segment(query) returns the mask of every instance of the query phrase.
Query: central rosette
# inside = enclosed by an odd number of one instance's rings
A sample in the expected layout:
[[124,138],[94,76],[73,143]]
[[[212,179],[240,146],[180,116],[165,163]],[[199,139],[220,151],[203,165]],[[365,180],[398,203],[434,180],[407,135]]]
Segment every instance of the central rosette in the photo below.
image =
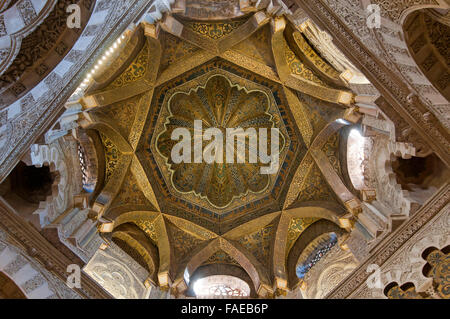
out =
[[[284,137],[281,133],[278,139],[274,139],[271,133],[276,126],[276,122],[269,112],[270,104],[269,96],[265,92],[256,89],[250,90],[231,83],[224,75],[214,75],[208,79],[205,85],[192,88],[187,92],[176,92],[168,100],[168,113],[164,125],[164,130],[157,136],[156,143],[157,150],[165,159],[171,173],[171,181],[176,190],[181,193],[193,193],[197,196],[208,200],[210,204],[218,208],[225,208],[236,198],[250,193],[260,193],[268,188],[270,181],[270,175],[261,173],[261,168],[270,166],[267,161],[263,164],[259,158],[256,162],[250,162],[251,154],[256,154],[255,144],[248,135],[243,137],[239,146],[239,135],[252,129],[256,132],[265,131],[266,139],[261,140],[261,135],[258,136],[258,146],[263,148],[269,156],[273,149],[272,142],[276,143],[276,147],[280,152],[284,145]],[[223,152],[216,154],[214,163],[209,163],[203,159],[201,161],[195,158],[195,147],[199,148],[199,140],[194,139],[198,134],[202,135],[212,127],[223,136]],[[180,128],[186,132],[185,137],[189,138],[189,160],[181,162],[174,160],[172,150],[179,144],[179,140],[173,140]],[[201,150],[209,149],[214,137],[207,140],[200,140]],[[234,138],[226,138],[228,129],[238,130]],[[234,155],[232,162],[226,155],[232,151]]]

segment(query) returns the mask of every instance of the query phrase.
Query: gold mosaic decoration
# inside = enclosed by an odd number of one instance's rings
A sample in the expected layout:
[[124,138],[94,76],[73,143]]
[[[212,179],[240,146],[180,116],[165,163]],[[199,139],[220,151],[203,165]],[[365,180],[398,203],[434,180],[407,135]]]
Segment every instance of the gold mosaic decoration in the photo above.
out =
[[285,255],[287,259],[287,257],[289,252],[298,238],[303,233],[305,229],[318,220],[320,219],[318,218],[313,218],[308,217],[306,218],[293,218],[290,222],[287,234],[286,247],[286,253]]
[[299,191],[303,189],[308,175],[313,165],[314,161],[311,155],[306,155],[297,169],[289,187],[288,193],[284,205],[284,209],[288,208],[295,202],[299,195]]
[[168,33],[164,33],[164,53],[161,57],[161,64],[160,69],[164,70],[168,67],[176,62],[181,60],[187,56],[191,55],[200,49],[196,46],[180,39]]
[[143,230],[146,234],[155,244],[156,246],[158,243],[158,238],[156,229],[154,221],[144,220],[138,220],[134,222],[139,228]]
[[328,158],[328,159],[336,172],[339,176],[342,176],[341,171],[341,169],[339,157],[339,133],[337,132],[331,136],[322,148],[322,150]]
[[127,137],[131,130],[133,122],[135,118],[140,99],[142,95],[137,95],[132,98],[125,101],[118,102],[106,107],[99,108],[98,110],[95,110],[95,113],[103,114],[106,118],[113,119],[114,123],[122,135],[122,136]]
[[109,90],[117,88],[122,87],[127,84],[133,83],[142,78],[143,78],[146,73],[149,60],[149,46],[147,41],[145,41],[145,44],[140,52],[134,60],[127,69],[106,88],[106,90]]
[[305,109],[305,111],[308,115],[308,118],[313,130],[313,135],[317,134],[326,126],[327,122],[322,115],[317,107],[321,105],[321,101],[312,97],[304,95],[305,94],[295,93],[299,101]]
[[257,258],[258,261],[265,266],[269,266],[270,261],[271,243],[273,239],[276,228],[274,224],[269,224],[261,229],[246,236],[238,240],[238,242]]
[[304,187],[300,192],[298,196],[297,201],[301,202],[316,201],[334,201],[335,196],[322,174],[317,164],[314,164],[308,175],[307,179],[304,185]]
[[[296,201],[336,201],[327,183],[307,151],[321,127],[330,121],[328,105],[320,100],[326,84],[296,56],[285,41],[286,49],[281,45],[273,50],[270,25],[268,24],[226,52],[233,52],[234,61],[224,54],[220,57],[209,56],[197,47],[162,30],[158,39],[146,40],[142,49],[125,71],[106,88],[94,93],[112,103],[121,99],[114,89],[125,86],[130,89],[130,95],[145,91],[145,79],[156,77],[155,84],[144,93],[93,111],[101,113],[96,120],[107,122],[108,128],[103,127],[105,131],[114,135],[122,153],[109,137],[101,134],[106,160],[106,180],[111,187],[104,193],[118,195],[109,202],[111,208],[132,204],[132,212],[160,211],[158,222],[137,213],[132,220],[158,247],[161,258],[161,272],[177,268],[213,238],[224,234],[238,226],[279,210],[285,189],[294,183],[297,188],[289,192],[288,199],[294,206]],[[221,129],[241,127],[264,128],[280,128],[280,170],[272,176],[260,175],[261,164],[175,164],[169,162],[171,149],[175,142],[170,137],[175,128],[192,128],[196,119],[203,120],[203,128],[216,127]],[[251,226],[253,230],[236,234],[238,243],[264,267],[272,268],[272,247],[278,222],[267,219]],[[246,20],[195,22],[185,20],[186,38],[200,45],[212,43],[211,47],[234,43],[228,35],[245,23]],[[287,234],[286,255],[304,230],[319,218],[292,218]],[[282,71],[294,79],[301,77],[307,81],[291,82],[289,99],[280,84],[281,71],[276,68],[274,56],[281,62]],[[205,264],[221,263],[240,266],[236,260],[222,250],[216,252],[206,260]],[[330,139],[323,149],[337,170],[339,144],[337,139]],[[308,98],[302,91],[306,86],[318,91],[316,100]],[[151,58],[158,41],[161,45],[161,61]],[[300,161],[297,178],[291,183],[292,172]],[[298,105],[294,112],[294,118],[288,109]],[[129,146],[120,138],[119,134],[130,141]],[[115,212],[129,209],[120,207]],[[285,61],[293,74],[289,74]],[[126,167],[131,163],[131,168],[128,172]],[[237,244],[230,240],[229,245]],[[284,252],[282,247],[279,256]]]
[[231,33],[240,26],[245,23],[245,20],[238,20],[240,21],[228,22],[186,22],[184,25],[193,31],[201,35],[209,38],[215,40],[217,40]]
[[167,224],[167,228],[170,241],[174,251],[174,255],[177,260],[183,260],[187,256],[193,252],[204,240],[189,234],[184,231],[176,226],[169,222]]
[[304,141],[307,147],[310,147],[314,134],[310,119],[309,120],[309,115],[306,108],[302,102],[298,99],[297,95],[288,88],[285,88],[284,91],[286,96],[289,103],[290,108]]
[[337,71],[316,53],[316,51],[311,47],[303,36],[300,32],[297,31],[292,34],[296,43],[300,49],[309,60],[321,71],[326,74],[331,78],[335,79],[339,79],[339,72]]
[[106,169],[105,178],[105,184],[109,181],[115,169],[117,168],[120,155],[120,153],[117,147],[111,140],[111,139],[106,136],[102,133],[100,133],[101,138],[104,148],[106,164],[105,171]]
[[205,265],[208,264],[229,264],[233,265],[240,266],[240,265],[237,261],[222,250],[219,250],[209,257],[204,263]]
[[296,55],[289,47],[286,43],[285,48],[285,55],[286,61],[292,73],[301,77],[309,81],[324,87],[330,88],[330,86],[319,78],[319,77],[315,75],[313,71],[303,63],[300,60]]
[[255,32],[252,36],[234,46],[232,49],[250,58],[273,67],[275,66],[275,62],[273,58],[273,54],[270,46],[271,36],[270,25],[266,25],[260,29]]
[[148,200],[143,193],[139,187],[136,179],[134,175],[129,171],[125,176],[123,183],[111,207],[116,207],[126,205],[131,205],[146,206],[146,209],[152,211],[157,211]]

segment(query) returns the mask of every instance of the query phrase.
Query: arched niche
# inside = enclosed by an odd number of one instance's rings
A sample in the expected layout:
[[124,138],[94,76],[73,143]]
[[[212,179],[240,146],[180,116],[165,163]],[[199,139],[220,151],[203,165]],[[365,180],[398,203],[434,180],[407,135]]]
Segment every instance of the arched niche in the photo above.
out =
[[296,273],[298,263],[300,258],[302,254],[308,247],[310,243],[317,239],[317,238],[326,234],[334,233],[338,239],[346,232],[334,223],[328,220],[320,219],[311,225],[303,231],[294,244],[288,255],[286,265],[288,277],[288,284],[291,289],[296,288],[300,282],[300,280]]
[[297,263],[296,272],[301,281],[300,289],[303,299],[321,299],[325,298],[327,294],[337,287],[357,266],[357,262],[351,251],[342,249],[338,242],[337,234],[333,232],[321,234],[308,244],[301,254]]
[[32,214],[38,209],[41,202],[45,202],[49,196],[51,196],[58,182],[58,174],[53,172],[50,165],[39,167],[26,165],[23,161],[20,161],[4,182],[0,186],[0,194],[23,218],[30,219]]
[[330,250],[337,244],[337,237],[336,233],[332,232],[327,232],[317,237],[312,241],[308,245],[301,253],[297,262],[296,269],[296,273],[297,277],[301,279],[305,277],[306,273]]
[[391,163],[392,169],[395,175],[396,182],[401,186],[402,190],[408,191],[410,197],[420,204],[425,203],[428,198],[450,179],[450,171],[440,159],[433,153],[425,157],[420,157],[412,156],[411,158],[407,159],[400,157],[394,157]]
[[450,52],[448,44],[450,40],[450,20],[448,12],[439,11],[434,9],[417,10],[410,14],[406,19],[403,25],[405,40],[411,55],[422,72],[435,88],[450,102]]
[[138,226],[133,223],[124,223],[115,228],[112,233],[111,238],[113,242],[132,258],[146,270],[149,272],[149,279],[155,286],[157,283],[157,275],[159,268],[159,252],[157,247]]
[[82,189],[82,179],[80,166],[76,148],[76,142],[72,136],[67,136],[49,144],[36,144],[32,145],[30,152],[26,154],[8,177],[1,185],[0,195],[14,208],[17,213],[31,222],[36,228],[40,230],[51,223],[62,214],[74,203],[73,195],[77,195],[81,193]]

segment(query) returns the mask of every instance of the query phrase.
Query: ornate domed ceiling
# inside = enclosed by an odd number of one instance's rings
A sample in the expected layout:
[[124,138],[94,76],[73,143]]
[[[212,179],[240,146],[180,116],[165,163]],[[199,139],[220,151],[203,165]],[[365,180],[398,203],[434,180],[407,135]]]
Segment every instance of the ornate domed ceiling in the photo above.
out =
[[[260,174],[260,168],[264,165],[260,162],[254,163],[227,163],[225,150],[218,162],[209,164],[204,161],[195,164],[192,158],[190,163],[183,163],[175,164],[171,159],[171,152],[176,142],[171,137],[175,129],[183,127],[188,129],[194,138],[194,120],[202,121],[204,129],[213,128],[219,128],[225,138],[225,129],[239,127],[244,129],[277,128],[281,131],[281,142],[279,146],[282,162],[287,152],[290,140],[275,99],[270,89],[244,79],[219,68],[166,92],[162,110],[157,121],[150,147],[167,184],[174,195],[210,210],[218,212],[225,212],[268,195],[273,188],[278,174]],[[234,139],[226,139],[224,149],[228,151],[231,147],[240,156]],[[249,139],[246,139],[247,144],[245,148],[247,152],[245,158],[249,159]],[[270,151],[271,141],[268,137],[267,142]],[[203,150],[206,146],[208,141],[203,141]],[[217,63],[217,67],[221,67],[221,63]]]
[[[181,284],[187,262],[195,269],[203,264],[210,264],[219,251],[245,270],[257,287],[261,284],[269,294],[274,278],[287,278],[286,267],[291,248],[304,230],[315,223],[326,219],[336,227],[349,227],[351,216],[344,216],[347,208],[352,211],[357,200],[344,186],[346,174],[341,165],[339,129],[348,124],[344,120],[351,111],[352,94],[337,71],[317,54],[297,28],[282,17],[271,17],[262,11],[244,15],[233,13],[234,19],[223,20],[224,17],[212,17],[208,21],[195,19],[198,8],[187,8],[183,15],[169,15],[156,24],[141,24],[124,42],[111,62],[105,62],[81,102],[85,111],[81,125],[85,130],[98,132],[106,170],[98,174],[100,181],[94,191],[92,209],[99,221],[113,224],[113,228],[120,232],[120,240],[134,247],[129,253],[134,256],[145,250],[137,238],[146,238],[158,252],[159,268],[150,271],[162,287],[172,280]],[[201,122],[201,133],[212,127],[225,134],[227,129],[267,129],[267,151],[272,143],[271,129],[278,129],[279,167],[270,174],[262,174],[260,169],[266,165],[261,162],[226,162],[225,150],[234,149],[237,158],[248,158],[253,151],[246,137],[244,153],[233,141],[223,140],[225,153],[217,155],[214,163],[203,162],[174,162],[171,153],[178,141],[171,139],[175,130],[184,128],[189,134],[188,144],[192,145],[196,130],[195,121]],[[130,223],[140,228],[127,233]],[[143,253],[141,260],[152,259]],[[205,149],[208,144],[204,139],[201,146]]]
[[[448,222],[450,146],[447,132],[450,89],[447,46],[449,17],[446,1],[366,1],[244,0],[0,0],[0,224],[0,296],[59,298],[157,298],[228,297],[270,298],[282,295],[288,298],[447,298],[441,274],[448,263]],[[385,280],[375,288],[365,285],[372,275],[365,267],[374,263],[382,274],[405,268],[415,283]],[[8,294],[1,286],[13,288]],[[11,280],[2,280],[1,271]]]

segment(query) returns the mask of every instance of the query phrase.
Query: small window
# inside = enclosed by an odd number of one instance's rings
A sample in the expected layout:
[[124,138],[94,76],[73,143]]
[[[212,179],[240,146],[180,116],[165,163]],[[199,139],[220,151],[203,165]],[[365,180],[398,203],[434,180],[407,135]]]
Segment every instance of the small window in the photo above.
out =
[[210,276],[199,279],[194,283],[194,292],[197,297],[217,298],[224,297],[246,297],[250,296],[250,288],[248,284],[244,281],[236,277],[225,275],[213,275],[215,276]]
[[355,189],[360,190],[364,188],[364,171],[363,164],[365,157],[365,150],[366,138],[362,136],[359,130],[355,128],[350,131],[347,142],[347,163],[348,173],[351,181]]

